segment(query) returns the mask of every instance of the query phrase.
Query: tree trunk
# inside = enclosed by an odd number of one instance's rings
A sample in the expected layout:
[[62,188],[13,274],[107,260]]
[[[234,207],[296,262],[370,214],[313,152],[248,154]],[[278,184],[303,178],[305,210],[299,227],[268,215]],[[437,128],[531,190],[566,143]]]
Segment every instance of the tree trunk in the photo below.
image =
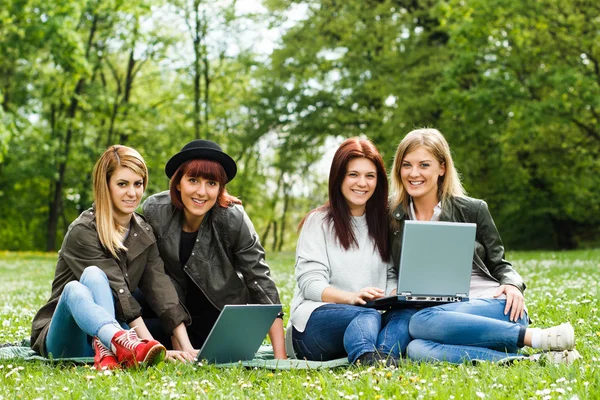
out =
[[277,230],[276,226],[275,209],[278,201],[279,193],[281,186],[283,182],[283,176],[284,172],[282,170],[277,182],[277,186],[270,203],[271,215],[271,220],[267,228],[262,236],[263,243],[266,245],[267,236],[269,232],[270,226],[272,223],[275,226],[274,231],[274,238],[273,247],[276,247]]
[[[136,44],[136,40],[134,40],[130,52],[126,76],[125,82],[124,95],[121,104],[123,112],[123,120],[127,119],[129,107],[128,107],[135,77],[135,73],[134,70],[136,63],[134,56],[134,49]],[[126,144],[128,139],[129,135],[122,131],[119,137],[120,139],[119,144]],[[137,29],[135,33],[137,34]]]
[[275,220],[273,220],[273,234],[272,251],[276,251],[278,240],[278,232],[277,221]]
[[206,49],[203,58],[204,68],[203,72],[204,76],[204,138],[211,141],[211,132],[209,132],[208,121],[209,123],[209,101],[210,99],[209,88],[211,80],[209,74],[209,62]]
[[115,79],[117,86],[116,92],[114,98],[113,103],[107,135],[107,141],[105,147],[108,148],[113,142],[114,131],[115,127],[116,119],[118,112],[120,97],[122,90],[121,83],[119,78],[115,71],[113,71],[114,76],[115,74]]
[[277,251],[282,251],[282,249],[285,237],[286,221],[287,217],[287,213],[290,203],[291,197],[289,191],[289,185],[284,183],[284,200],[283,209],[281,217],[280,229],[279,238],[279,242],[277,247]]
[[238,167],[243,164],[243,168],[236,179],[237,182],[242,182],[238,186],[238,191],[236,195],[243,200],[251,184],[248,180],[248,176],[251,171],[253,172],[258,170],[258,166],[259,156],[254,150],[255,150],[254,144],[244,146],[244,149],[236,161],[238,163]]
[[563,219],[558,219],[552,218],[551,220],[554,228],[554,232],[556,237],[556,243],[559,249],[566,250],[571,250],[577,248],[577,241],[574,234],[572,221],[567,220]]
[[194,30],[192,34],[193,36],[194,58],[194,74],[193,78],[194,86],[194,118],[193,116],[194,125],[195,139],[200,139],[201,119],[201,82],[200,82],[202,73],[201,68],[201,64],[202,56],[201,52],[202,46],[200,15],[199,10],[201,0],[194,0],[194,10],[195,24],[193,28]]
[[4,111],[7,112],[10,104],[12,92],[11,94],[11,82],[13,82],[12,76],[14,72],[14,68],[12,65],[11,68],[4,69],[0,71],[2,78],[4,81],[4,87],[2,91],[3,98],[2,101],[2,106]]
[[[58,164],[58,177],[54,184],[54,189],[52,198],[49,205],[49,212],[46,239],[46,251],[52,251],[56,250],[56,244],[58,224],[59,217],[62,211],[62,203],[64,180],[68,162],[73,131],[73,123],[78,110],[79,97],[83,92],[85,85],[85,79],[81,78],[77,83],[72,97],[70,103],[66,117],[68,122],[67,129],[62,146],[62,152],[59,151]],[[97,27],[98,21],[98,17],[95,13],[94,15],[88,38],[86,53],[86,58],[89,58],[90,53]]]
[[[125,78],[125,82],[121,83],[121,76],[115,68],[107,61],[117,85],[117,90],[111,114],[106,147],[110,146],[113,142],[113,136],[120,131],[115,127],[119,112],[122,112],[122,120],[127,120],[128,110],[128,106],[133,88],[134,80],[144,61],[139,62],[135,59],[134,52],[137,43],[138,27],[138,20],[134,19],[133,39],[129,55]],[[118,135],[118,143],[125,145],[129,137],[122,129]]]
[[264,243],[264,246],[266,246],[267,239],[270,232],[271,226],[273,221],[269,221],[265,230],[261,236],[260,238],[262,243]]

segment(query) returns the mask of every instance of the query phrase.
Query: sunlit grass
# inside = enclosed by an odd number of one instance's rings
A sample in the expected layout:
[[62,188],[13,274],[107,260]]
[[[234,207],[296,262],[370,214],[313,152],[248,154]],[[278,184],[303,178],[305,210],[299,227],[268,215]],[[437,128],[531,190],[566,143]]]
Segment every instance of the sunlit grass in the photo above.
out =
[[[509,258],[527,282],[527,302],[535,327],[569,321],[574,325],[577,337],[577,348],[585,359],[572,366],[541,365],[524,361],[508,367],[489,364],[478,365],[420,364],[406,362],[399,369],[381,368],[346,368],[322,371],[277,371],[238,368],[224,369],[203,365],[163,364],[156,368],[110,372],[97,372],[88,366],[50,365],[37,362],[0,361],[0,400],[18,398],[158,398],[165,399],[188,398],[307,398],[366,399],[415,398],[452,399],[469,398],[504,399],[508,398],[557,399],[591,399],[600,397],[600,321],[599,312],[600,250],[567,252],[531,252],[510,254]],[[57,254],[0,252],[0,343],[19,342],[29,334],[31,318],[48,297]],[[294,287],[294,253],[270,253],[267,259],[279,287],[287,314]]]

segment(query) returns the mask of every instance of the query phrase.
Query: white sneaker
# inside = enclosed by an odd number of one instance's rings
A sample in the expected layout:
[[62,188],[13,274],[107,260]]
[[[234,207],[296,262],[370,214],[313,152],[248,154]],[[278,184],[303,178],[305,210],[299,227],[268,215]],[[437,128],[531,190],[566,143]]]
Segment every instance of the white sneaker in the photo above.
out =
[[574,330],[570,323],[563,323],[563,324],[542,330],[541,335],[541,349],[546,350],[570,350],[574,348],[575,342]]
[[572,350],[552,351],[539,353],[530,356],[530,359],[536,361],[541,361],[552,364],[564,364],[568,365],[573,363],[575,361],[582,358],[577,350],[574,349]]

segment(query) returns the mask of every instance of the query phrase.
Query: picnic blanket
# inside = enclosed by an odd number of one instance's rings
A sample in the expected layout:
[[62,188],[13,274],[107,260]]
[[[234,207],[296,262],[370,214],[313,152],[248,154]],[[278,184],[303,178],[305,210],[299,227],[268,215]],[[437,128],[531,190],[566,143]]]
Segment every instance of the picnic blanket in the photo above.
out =
[[263,345],[258,350],[253,360],[243,361],[232,363],[215,364],[216,367],[225,368],[241,365],[245,367],[254,367],[275,370],[308,369],[328,369],[340,367],[347,367],[350,365],[347,358],[343,358],[326,361],[309,361],[301,359],[297,359],[275,360],[273,350],[271,345]]
[[[261,368],[273,370],[312,369],[326,369],[349,366],[348,358],[344,358],[321,362],[317,361],[310,361],[297,359],[275,360],[273,350],[271,345],[263,345],[258,350],[253,360],[242,361],[229,363],[215,364],[216,367],[223,368],[228,368],[241,366],[251,368]],[[53,363],[93,364],[93,357],[59,358],[50,358],[44,357],[32,350],[28,339],[24,339],[21,343],[4,345],[0,349],[0,362],[4,360],[12,360],[39,361]]]
[[31,349],[29,339],[23,339],[21,343],[15,344],[6,344],[0,345],[0,361],[7,360],[19,360],[32,361],[37,360],[45,362],[66,362],[78,364],[93,364],[93,357],[55,358],[48,358],[41,355]]

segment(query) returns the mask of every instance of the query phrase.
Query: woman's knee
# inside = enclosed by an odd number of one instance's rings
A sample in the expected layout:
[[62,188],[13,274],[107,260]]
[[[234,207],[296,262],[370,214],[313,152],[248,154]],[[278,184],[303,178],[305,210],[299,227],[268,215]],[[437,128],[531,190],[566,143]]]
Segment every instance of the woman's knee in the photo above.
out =
[[357,314],[347,327],[344,333],[344,343],[352,343],[356,341],[362,342],[371,341],[375,342],[379,333],[382,330],[381,315],[377,310],[369,309],[365,309],[364,311]]
[[355,319],[359,318],[360,319],[364,318],[365,319],[381,321],[381,315],[377,310],[368,308],[366,308],[358,314]]
[[372,332],[377,335],[382,328],[382,319],[381,315],[377,310],[371,309],[365,309],[364,311],[357,314],[348,325],[346,329],[346,334],[350,331],[358,329],[363,332]]
[[429,347],[427,341],[419,339],[414,339],[407,345],[406,350],[406,355],[408,359],[415,360],[420,360],[424,358],[428,351]]
[[84,296],[90,291],[86,290],[85,286],[78,281],[69,281],[65,286],[61,295],[65,300],[77,298]]
[[77,281],[70,281],[64,287],[62,295],[67,296],[68,296],[75,291],[78,290],[78,286],[81,284]]
[[99,268],[100,267],[94,266],[87,266],[84,270],[79,281],[84,284],[89,283],[107,283],[108,279],[104,271]]
[[416,313],[410,318],[409,325],[409,332],[412,337],[416,337],[420,335],[421,330],[427,322],[432,316],[433,312],[430,308],[426,308],[421,310]]

